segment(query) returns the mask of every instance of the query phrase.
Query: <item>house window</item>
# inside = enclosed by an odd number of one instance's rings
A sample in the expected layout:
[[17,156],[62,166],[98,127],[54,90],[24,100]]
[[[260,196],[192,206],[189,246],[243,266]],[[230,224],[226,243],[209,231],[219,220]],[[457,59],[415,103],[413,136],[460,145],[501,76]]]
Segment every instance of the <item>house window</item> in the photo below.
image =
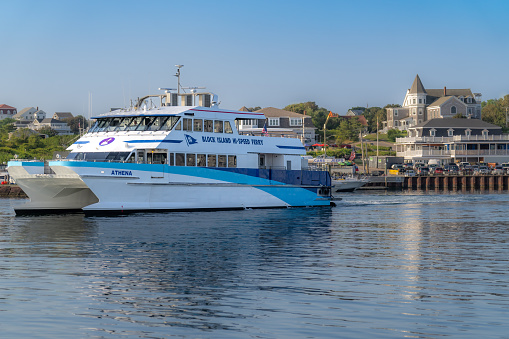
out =
[[457,112],[456,106],[452,106],[451,109],[451,114],[456,114]]
[[472,136],[471,135],[471,131],[472,130],[469,129],[465,130],[465,135],[468,137]]
[[422,115],[423,111],[422,113],[422,110],[419,110],[419,115]]
[[269,118],[268,120],[269,122],[269,126],[279,126],[279,118]]
[[430,131],[430,135],[431,137],[435,137],[436,131],[437,130],[433,129],[431,130]]
[[302,126],[302,118],[290,118],[290,126]]
[[416,104],[416,99],[413,99],[413,104]]
[[394,110],[394,116],[398,116],[398,110]]
[[448,132],[448,136],[451,137],[454,135],[454,130],[453,129],[449,129]]
[[419,99],[419,104],[422,104],[422,99]]

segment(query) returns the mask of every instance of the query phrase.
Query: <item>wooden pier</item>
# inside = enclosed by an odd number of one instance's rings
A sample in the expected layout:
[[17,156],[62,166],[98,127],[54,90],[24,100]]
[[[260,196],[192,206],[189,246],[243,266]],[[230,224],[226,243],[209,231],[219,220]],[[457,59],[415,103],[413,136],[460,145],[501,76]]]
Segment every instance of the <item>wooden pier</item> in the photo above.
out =
[[360,189],[366,190],[373,189],[403,189],[407,190],[440,191],[446,192],[448,191],[455,192],[479,190],[502,191],[509,191],[509,175],[441,175],[439,176],[420,176],[408,177],[398,176],[374,177],[370,178],[370,182]]
[[418,190],[456,191],[486,190],[497,191],[502,191],[509,190],[509,175],[452,175],[450,176],[431,176],[405,177],[401,189]]

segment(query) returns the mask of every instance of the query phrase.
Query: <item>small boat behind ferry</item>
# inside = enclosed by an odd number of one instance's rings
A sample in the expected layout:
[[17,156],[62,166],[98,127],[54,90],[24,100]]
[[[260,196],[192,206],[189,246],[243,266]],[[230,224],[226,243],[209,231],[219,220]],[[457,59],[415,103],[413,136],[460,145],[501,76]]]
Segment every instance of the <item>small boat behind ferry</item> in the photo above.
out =
[[265,119],[264,113],[227,110],[218,107],[217,96],[210,92],[197,92],[183,93],[170,89],[161,89],[165,93],[141,97],[134,106],[95,116],[95,123],[88,132],[68,148],[68,157],[45,162],[41,161],[13,160],[8,163],[8,172],[31,200],[16,210],[17,214],[51,213],[77,211],[93,214],[144,211],[161,211],[324,206],[332,205],[331,180],[329,172],[308,170],[304,147],[298,138],[245,135],[237,128],[243,119]]

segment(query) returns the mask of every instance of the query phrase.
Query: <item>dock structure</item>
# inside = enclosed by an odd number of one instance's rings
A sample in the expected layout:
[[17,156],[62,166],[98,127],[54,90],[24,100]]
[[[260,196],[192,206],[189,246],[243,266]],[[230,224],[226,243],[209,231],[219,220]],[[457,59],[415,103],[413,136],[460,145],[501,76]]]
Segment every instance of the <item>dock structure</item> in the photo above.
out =
[[502,191],[509,191],[509,175],[442,175],[438,176],[415,176],[411,177],[395,176],[391,176],[371,177],[368,184],[361,188],[362,190],[377,189],[397,189],[423,191],[452,192],[465,192],[477,190]]
[[460,191],[464,192],[474,190],[504,191],[509,190],[509,175],[454,175],[450,176],[434,176],[404,177],[401,189],[416,190],[425,190],[448,191],[455,192]]

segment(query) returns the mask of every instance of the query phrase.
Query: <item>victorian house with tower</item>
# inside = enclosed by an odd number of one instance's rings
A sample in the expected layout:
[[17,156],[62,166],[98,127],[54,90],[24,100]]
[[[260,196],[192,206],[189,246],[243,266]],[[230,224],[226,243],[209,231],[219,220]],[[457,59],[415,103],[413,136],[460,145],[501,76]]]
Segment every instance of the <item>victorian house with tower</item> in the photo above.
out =
[[427,163],[431,159],[437,160],[443,164],[462,161],[471,162],[495,162],[500,163],[509,161],[509,136],[502,133],[502,127],[481,121],[481,93],[474,93],[469,89],[425,89],[418,75],[417,75],[411,87],[407,92],[402,107],[387,108],[387,128],[404,130],[408,132],[408,137],[396,138],[396,156],[403,157],[406,161]]
[[412,127],[432,119],[439,118],[449,118],[461,116],[467,118],[481,119],[481,93],[474,93],[469,89],[449,89],[445,87],[442,89],[425,89],[418,75],[417,74],[411,87],[407,90],[402,107],[387,108],[387,116],[386,129],[392,129],[407,130]]

